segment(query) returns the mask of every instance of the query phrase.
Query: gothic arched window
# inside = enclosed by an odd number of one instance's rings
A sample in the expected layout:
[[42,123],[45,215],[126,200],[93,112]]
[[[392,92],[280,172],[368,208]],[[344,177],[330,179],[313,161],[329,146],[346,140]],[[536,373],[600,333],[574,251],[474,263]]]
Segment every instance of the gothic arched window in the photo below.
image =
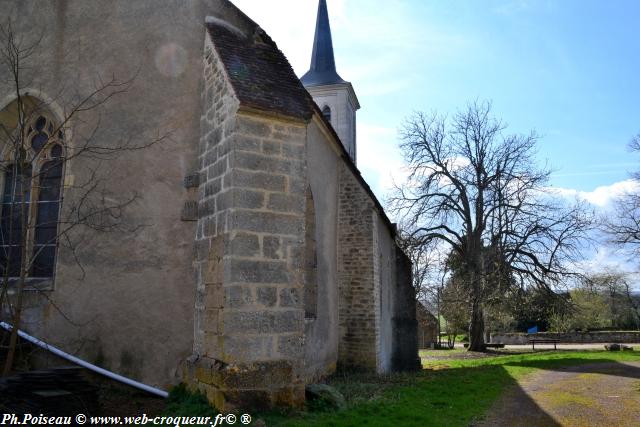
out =
[[6,274],[10,277],[19,277],[22,269],[26,271],[27,276],[31,278],[52,278],[55,270],[55,260],[58,237],[58,219],[60,207],[63,170],[63,135],[48,117],[40,115],[26,127],[24,143],[19,149],[16,144],[3,151],[8,152],[2,162],[3,177],[2,200],[0,218],[0,274]]
[[322,110],[322,114],[326,121],[330,123],[331,123],[331,109],[329,106],[325,106]]

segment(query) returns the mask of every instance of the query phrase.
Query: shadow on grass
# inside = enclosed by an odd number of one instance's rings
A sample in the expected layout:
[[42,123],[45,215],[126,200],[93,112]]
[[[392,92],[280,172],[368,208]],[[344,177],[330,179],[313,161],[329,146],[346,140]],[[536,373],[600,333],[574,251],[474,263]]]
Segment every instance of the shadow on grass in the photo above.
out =
[[489,405],[482,410],[481,418],[476,421],[470,423],[471,426],[480,427],[516,427],[520,426],[525,427],[560,427],[561,425],[548,413],[533,400],[508,373],[504,367],[497,367],[502,371],[501,375],[506,375],[510,377],[509,384],[505,385],[501,394]]
[[468,426],[481,421],[485,413],[498,398],[505,389],[510,389],[519,394],[518,399],[523,406],[520,411],[532,419],[538,420],[541,425],[555,427],[559,425],[519,388],[515,379],[501,366],[484,367],[431,371],[426,370],[418,373],[396,375],[380,378],[362,375],[356,375],[334,380],[330,383],[343,393],[347,399],[349,408],[340,412],[294,413],[270,414],[265,417],[268,426],[391,426]]
[[[439,366],[416,373],[378,377],[374,375],[355,374],[331,378],[330,384],[339,389],[347,398],[349,409],[339,412],[269,414],[265,416],[268,426],[387,426],[391,425],[412,426],[512,426],[516,425],[557,427],[561,425],[534,401],[519,385],[517,379],[537,369],[566,372],[573,370],[572,366],[581,365],[580,372],[587,372],[636,378],[640,378],[640,368],[617,362],[611,358],[551,353],[533,356],[547,358],[542,360],[527,360],[527,355],[519,355],[523,360],[465,360],[464,363],[478,363],[478,366],[461,366],[457,367]],[[495,413],[501,415],[497,421],[491,416]],[[606,370],[603,363],[609,364]]]
[[[506,388],[502,397],[497,400],[486,414],[488,420],[472,425],[479,426],[503,427],[520,426],[557,426],[561,425],[529,396],[517,383]],[[594,374],[635,379],[640,379],[640,367],[608,359],[578,358],[569,358],[553,361],[558,363],[550,363],[551,361],[526,361],[502,364],[504,371],[510,367],[539,369],[539,372],[554,372],[558,374],[558,378],[547,376],[542,379],[550,386],[557,381],[562,381],[564,374]],[[615,425],[616,414],[606,412],[611,419],[605,421]],[[596,409],[587,404],[584,409],[588,410]],[[595,399],[600,390],[593,390]],[[540,384],[536,384],[535,389],[539,391]],[[546,383],[541,382],[543,388]],[[566,390],[569,394],[573,390]]]

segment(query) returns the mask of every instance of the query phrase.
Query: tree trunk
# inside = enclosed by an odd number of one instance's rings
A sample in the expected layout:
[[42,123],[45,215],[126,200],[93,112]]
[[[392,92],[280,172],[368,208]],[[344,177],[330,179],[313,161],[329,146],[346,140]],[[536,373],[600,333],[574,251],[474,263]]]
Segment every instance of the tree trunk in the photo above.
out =
[[478,302],[475,298],[472,306],[470,323],[469,328],[469,344],[468,351],[485,351],[484,342],[484,317],[482,307],[479,301]]

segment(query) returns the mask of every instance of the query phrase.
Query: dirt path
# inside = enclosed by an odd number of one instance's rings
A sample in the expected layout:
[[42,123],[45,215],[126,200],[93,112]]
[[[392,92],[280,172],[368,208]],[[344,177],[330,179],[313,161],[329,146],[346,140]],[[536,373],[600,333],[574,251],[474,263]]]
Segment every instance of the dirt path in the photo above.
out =
[[543,426],[547,427],[564,426],[604,426],[635,427],[640,426],[640,362],[611,362],[585,365],[542,371],[526,378],[506,391],[489,412],[486,419],[475,425],[484,427],[495,426]]

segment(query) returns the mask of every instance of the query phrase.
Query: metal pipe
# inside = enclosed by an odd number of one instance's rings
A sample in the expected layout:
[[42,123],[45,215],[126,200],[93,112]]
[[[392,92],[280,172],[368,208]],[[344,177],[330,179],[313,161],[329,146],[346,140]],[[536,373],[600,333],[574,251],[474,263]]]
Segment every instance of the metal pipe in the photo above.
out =
[[[125,377],[102,368],[94,365],[67,353],[36,338],[18,329],[18,335],[22,338],[60,357],[85,368],[102,375],[125,384],[164,398],[168,398],[168,393],[165,391],[136,381]],[[10,332],[13,328],[10,324],[4,322],[0,322],[0,327]]]

